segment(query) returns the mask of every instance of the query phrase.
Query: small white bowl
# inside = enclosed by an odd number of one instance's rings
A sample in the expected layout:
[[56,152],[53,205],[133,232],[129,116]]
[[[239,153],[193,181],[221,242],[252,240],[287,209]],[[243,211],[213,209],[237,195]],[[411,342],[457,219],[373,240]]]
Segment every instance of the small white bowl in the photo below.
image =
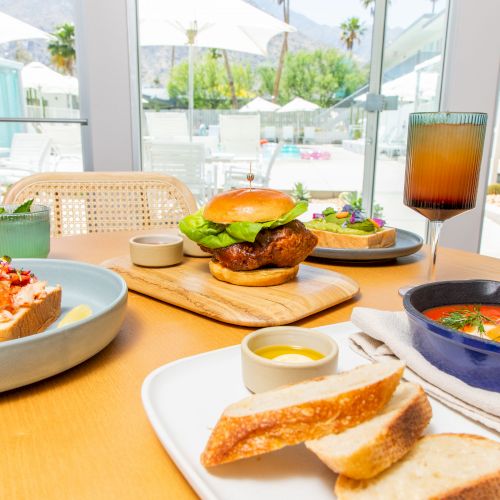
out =
[[166,267],[178,264],[182,261],[183,251],[183,240],[178,235],[154,234],[153,235],[135,236],[129,240],[129,244],[131,259],[134,264],[146,267]]
[[[241,346],[242,368],[243,381],[248,389],[254,393],[263,392],[284,385],[297,383],[310,378],[334,374],[337,370],[338,358],[338,347],[335,341],[328,336],[316,330],[289,326],[279,326],[260,329],[246,336],[243,340]],[[324,357],[318,360],[305,361],[300,363],[290,363],[266,358],[254,353],[261,347],[276,345],[298,346],[312,349],[321,353]]]
[[183,251],[185,255],[195,257],[211,257],[211,254],[203,251],[196,242],[193,241],[180,231],[179,230],[179,235],[183,240]]

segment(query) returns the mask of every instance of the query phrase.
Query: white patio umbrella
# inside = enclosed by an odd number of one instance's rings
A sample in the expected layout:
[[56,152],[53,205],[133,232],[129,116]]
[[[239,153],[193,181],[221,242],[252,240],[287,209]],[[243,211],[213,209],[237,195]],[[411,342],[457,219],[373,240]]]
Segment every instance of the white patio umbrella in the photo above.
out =
[[313,111],[321,107],[316,104],[311,102],[304,99],[300,97],[296,97],[283,106],[277,111],[281,113],[285,112],[308,111]]
[[14,17],[8,15],[0,11],[0,44],[18,40],[33,39],[50,39],[51,35],[24,22]]
[[276,104],[266,100],[260,97],[256,97],[245,105],[239,109],[239,112],[273,112],[280,109],[280,106]]
[[201,47],[225,49],[262,55],[267,55],[267,44],[272,37],[282,32],[292,32],[296,29],[285,23],[241,0],[161,0],[139,0],[139,25],[141,46],[172,45],[187,45],[189,50],[189,83],[188,87],[189,101],[189,124],[190,136],[192,138],[194,97],[193,78],[193,47]]
[[39,96],[41,105],[42,115],[44,114],[43,94],[55,94],[78,95],[78,82],[77,78],[71,76],[63,75],[51,69],[45,65],[39,62],[33,62],[24,66],[21,70],[21,78],[23,89],[31,88],[36,90]]
[[22,84],[24,88],[33,88],[43,93],[53,93],[78,95],[78,82],[77,78],[71,76],[63,75],[51,69],[45,65],[39,62],[33,62],[24,66],[21,71]]
[[297,130],[300,131],[300,123],[299,112],[307,112],[316,110],[321,108],[316,104],[311,102],[304,99],[300,97],[296,97],[290,101],[279,109],[277,112],[280,113],[287,113],[296,112],[296,122]]

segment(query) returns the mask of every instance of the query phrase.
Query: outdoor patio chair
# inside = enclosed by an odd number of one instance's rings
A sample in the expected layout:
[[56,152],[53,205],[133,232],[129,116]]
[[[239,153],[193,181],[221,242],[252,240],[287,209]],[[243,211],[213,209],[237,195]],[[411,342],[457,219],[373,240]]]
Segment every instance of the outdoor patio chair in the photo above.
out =
[[63,169],[68,171],[70,166],[74,169],[82,170],[82,148],[81,131],[80,126],[72,124],[71,125],[61,124],[42,124],[41,127],[44,134],[52,140],[52,149],[55,159],[55,167],[59,170]]
[[209,125],[208,128],[208,136],[212,137],[216,137],[219,142],[220,134],[220,129],[219,125]]
[[265,126],[263,130],[263,138],[270,142],[277,142],[278,139],[277,134],[276,127],[274,126]]
[[260,115],[255,114],[223,115],[219,115],[220,133],[220,141],[222,152],[233,154],[235,161],[256,161],[260,153]]
[[51,138],[44,134],[28,133],[17,133],[13,135],[8,158],[0,158],[0,167],[8,168],[13,170],[18,169],[22,171],[34,173],[42,171],[46,165],[50,151],[51,143]]
[[311,144],[315,143],[316,137],[316,133],[315,127],[309,126],[305,126],[304,129],[303,142],[307,144]]
[[186,186],[176,178],[159,173],[131,172],[80,172],[78,173],[45,173],[32,175],[21,180],[11,187],[5,196],[5,203],[18,204],[32,198],[38,203],[49,206],[51,215],[51,235],[58,236],[128,230],[138,230],[176,228],[180,219],[196,210],[196,203],[192,194]]
[[153,142],[148,147],[149,170],[156,172],[163,172],[176,178],[186,184],[199,202],[204,203],[212,196],[215,188],[213,177],[210,172],[205,166],[206,147],[204,143],[175,143]]
[[[281,142],[275,146],[273,151],[267,162],[262,161],[259,164],[253,165],[252,172],[254,175],[254,179],[252,182],[252,186],[259,187],[268,187],[273,166],[281,150],[283,143]],[[250,186],[247,177],[248,172],[249,174],[249,166],[245,167],[231,167],[225,171],[224,182],[224,190],[246,187]]]
[[145,112],[147,126],[148,130],[148,134],[153,142],[158,141],[176,142],[183,141],[188,142],[189,140],[188,124],[187,117],[185,112]]
[[282,131],[282,141],[285,142],[293,143],[295,138],[294,135],[294,127],[292,126],[283,126]]

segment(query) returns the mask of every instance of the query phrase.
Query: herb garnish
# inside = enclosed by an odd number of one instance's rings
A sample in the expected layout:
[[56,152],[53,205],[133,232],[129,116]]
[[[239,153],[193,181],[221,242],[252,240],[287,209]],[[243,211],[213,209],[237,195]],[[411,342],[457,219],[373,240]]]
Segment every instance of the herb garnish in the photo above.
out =
[[464,308],[459,310],[448,313],[439,319],[439,322],[445,326],[456,330],[460,330],[468,326],[476,328],[480,335],[484,335],[485,333],[484,323],[495,323],[492,319],[484,315],[480,312],[480,308],[476,305],[473,310]]
[[[29,199],[22,204],[16,207],[12,212],[13,213],[27,213],[31,211],[31,207],[33,203],[34,199]],[[4,207],[0,207],[0,214],[7,213],[7,211]]]

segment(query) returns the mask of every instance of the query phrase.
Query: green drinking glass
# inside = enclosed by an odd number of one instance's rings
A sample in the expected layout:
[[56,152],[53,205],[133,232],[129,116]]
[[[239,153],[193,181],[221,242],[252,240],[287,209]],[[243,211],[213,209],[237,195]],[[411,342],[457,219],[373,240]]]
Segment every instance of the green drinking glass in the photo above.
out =
[[32,205],[30,212],[18,213],[13,213],[17,206],[11,205],[4,205],[5,212],[0,213],[0,256],[8,256],[12,258],[47,258],[50,248],[50,212],[48,206],[38,205]]

